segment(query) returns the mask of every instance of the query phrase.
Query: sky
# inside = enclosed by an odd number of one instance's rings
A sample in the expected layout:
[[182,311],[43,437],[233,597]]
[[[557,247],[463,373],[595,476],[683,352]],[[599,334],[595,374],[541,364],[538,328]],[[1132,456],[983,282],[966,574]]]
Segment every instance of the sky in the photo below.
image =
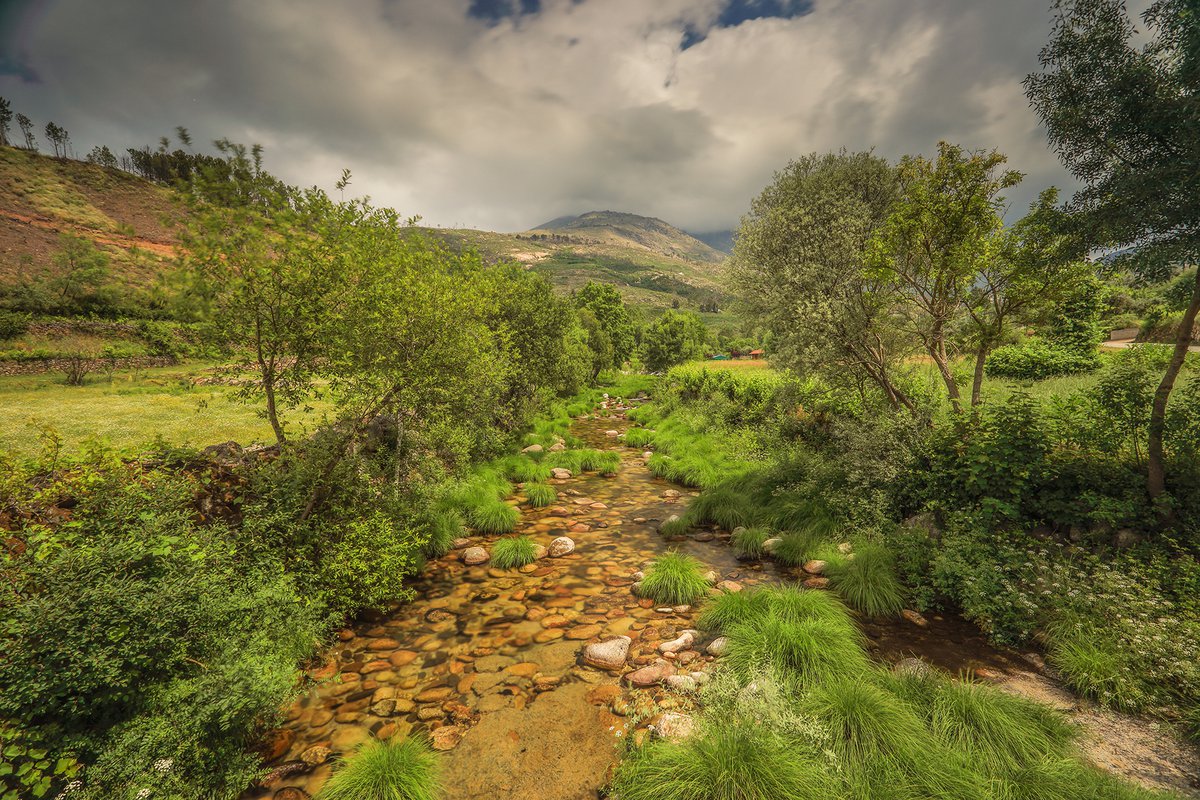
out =
[[331,188],[345,167],[354,174],[349,191],[434,225],[517,231],[564,214],[607,209],[655,216],[696,233],[734,228],[752,200],[791,159],[813,151],[873,149],[885,157],[934,152],[941,138],[974,149],[998,148],[1027,179],[1008,195],[1016,217],[1046,185],[1075,186],[1050,149],[1020,85],[1050,33],[1049,0],[343,0],[335,3],[318,0],[0,0],[0,94],[40,127],[52,120],[66,128],[80,157],[97,143],[118,150],[152,143],[184,125],[200,150],[219,137],[265,146],[267,169],[291,183]]

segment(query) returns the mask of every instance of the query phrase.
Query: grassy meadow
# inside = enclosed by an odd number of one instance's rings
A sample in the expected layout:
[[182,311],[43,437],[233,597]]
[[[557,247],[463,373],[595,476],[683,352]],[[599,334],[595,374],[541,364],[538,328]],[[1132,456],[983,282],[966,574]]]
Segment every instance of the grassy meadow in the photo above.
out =
[[[0,377],[0,441],[4,449],[22,456],[36,456],[48,434],[60,437],[65,451],[76,451],[91,442],[105,442],[119,450],[135,450],[160,438],[172,445],[202,446],[232,440],[244,445],[274,440],[269,425],[253,406],[238,401],[227,386],[196,383],[213,370],[210,364],[192,364],[136,371],[117,371],[111,377],[92,373],[83,387],[66,386],[61,373]],[[304,413],[297,412],[288,419],[294,425],[304,422]]]

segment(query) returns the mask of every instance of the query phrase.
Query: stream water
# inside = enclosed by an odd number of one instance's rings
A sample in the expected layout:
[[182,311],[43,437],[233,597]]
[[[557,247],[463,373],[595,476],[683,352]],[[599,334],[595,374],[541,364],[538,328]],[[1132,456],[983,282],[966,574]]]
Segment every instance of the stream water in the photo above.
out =
[[[431,563],[414,586],[415,600],[344,631],[315,670],[309,690],[288,710],[286,726],[276,732],[263,754],[272,772],[245,797],[302,800],[316,793],[329,776],[336,758],[370,737],[385,738],[422,730],[445,755],[446,797],[460,800],[505,797],[515,800],[570,800],[598,797],[623,736],[641,736],[659,712],[691,708],[691,696],[658,687],[634,691],[620,684],[620,675],[580,665],[582,646],[618,634],[632,637],[629,665],[648,665],[660,657],[656,646],[692,625],[694,608],[660,609],[630,594],[631,574],[670,548],[694,555],[722,577],[746,586],[761,582],[802,579],[805,573],[770,562],[740,562],[721,531],[700,530],[683,540],[667,542],[656,532],[659,522],[680,511],[694,493],[651,475],[639,453],[605,433],[630,426],[619,409],[575,422],[572,432],[592,447],[621,450],[623,464],[615,478],[589,474],[554,481],[560,501],[547,509],[524,509],[518,531],[547,546],[556,536],[571,536],[577,547],[571,555],[543,559],[516,571],[463,565],[459,550]],[[1149,723],[1086,709],[1042,674],[1036,657],[992,648],[977,629],[956,617],[934,615],[922,626],[906,620],[864,624],[870,647],[882,661],[916,656],[953,673],[969,670],[1008,689],[1052,703],[1077,717],[1088,731],[1088,753],[1099,764],[1155,786],[1185,790],[1200,784],[1197,756]],[[702,669],[712,657],[685,650],[674,661],[681,671]],[[488,546],[491,539],[476,536],[473,542]]]

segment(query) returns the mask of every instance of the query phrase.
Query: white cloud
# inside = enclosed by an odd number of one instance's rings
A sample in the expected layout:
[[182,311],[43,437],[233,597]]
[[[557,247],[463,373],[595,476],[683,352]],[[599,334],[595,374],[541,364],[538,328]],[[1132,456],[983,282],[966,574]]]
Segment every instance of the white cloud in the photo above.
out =
[[[467,16],[468,1],[364,0],[334,4],[312,0],[171,4],[139,0],[58,0],[36,19],[22,44],[41,84],[0,75],[0,93],[41,123],[51,118],[67,126],[80,152],[99,142],[122,147],[151,142],[181,123],[205,140],[223,136],[266,144],[269,168],[294,183],[331,185],[344,165],[354,171],[356,190],[434,223],[514,230],[563,214],[603,207],[652,214],[697,231],[734,226],[751,198],[789,159],[812,150],[873,147],[886,156],[932,151],[939,138],[1008,152],[1012,166],[1031,174],[1013,200],[1021,206],[1049,182],[1067,183],[1025,102],[1020,86],[1049,30],[1046,0],[818,0],[811,14],[789,19],[766,18],[711,30],[722,0],[545,0],[540,13],[489,25]],[[701,43],[680,51],[684,26],[708,33]]]

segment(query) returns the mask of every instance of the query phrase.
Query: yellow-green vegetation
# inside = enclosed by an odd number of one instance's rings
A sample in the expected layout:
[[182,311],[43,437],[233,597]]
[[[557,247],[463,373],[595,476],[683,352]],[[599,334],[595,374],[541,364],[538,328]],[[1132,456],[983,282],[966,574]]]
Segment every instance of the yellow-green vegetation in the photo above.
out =
[[1009,800],[1014,797],[1089,800],[1147,800],[1158,795],[1132,787],[1085,764],[1074,747],[1075,728],[1052,710],[983,685],[953,680],[929,667],[888,670],[872,663],[862,645],[863,639],[846,608],[830,593],[777,586],[718,597],[707,605],[698,623],[728,636],[728,650],[703,693],[696,733],[678,742],[660,741],[630,748],[615,775],[614,789],[622,798],[683,800],[696,797],[724,800],[845,797],[862,798],[942,798],[958,800]]
[[[0,403],[5,413],[0,416],[0,438],[8,450],[30,457],[41,450],[49,438],[60,440],[64,450],[77,451],[89,442],[106,442],[117,449],[134,450],[160,439],[172,445],[204,446],[230,440],[243,445],[274,440],[271,428],[254,407],[234,398],[228,386],[198,384],[196,380],[213,376],[203,365],[114,372],[111,379],[103,373],[92,373],[82,387],[67,386],[61,373],[0,377]],[[316,420],[317,410],[309,414],[296,410],[287,420],[294,427]]]
[[536,544],[527,536],[515,536],[498,539],[492,544],[491,565],[499,569],[512,569],[524,566],[533,562],[536,558]]
[[438,756],[423,739],[411,737],[394,737],[388,740],[371,740],[363,744],[339,766],[317,796],[319,800],[435,800],[442,796],[440,781],[441,764]]
[[653,600],[657,603],[668,605],[690,604],[703,596],[710,586],[703,576],[701,563],[693,557],[676,552],[668,552],[658,558],[650,565],[640,586],[640,594]]

